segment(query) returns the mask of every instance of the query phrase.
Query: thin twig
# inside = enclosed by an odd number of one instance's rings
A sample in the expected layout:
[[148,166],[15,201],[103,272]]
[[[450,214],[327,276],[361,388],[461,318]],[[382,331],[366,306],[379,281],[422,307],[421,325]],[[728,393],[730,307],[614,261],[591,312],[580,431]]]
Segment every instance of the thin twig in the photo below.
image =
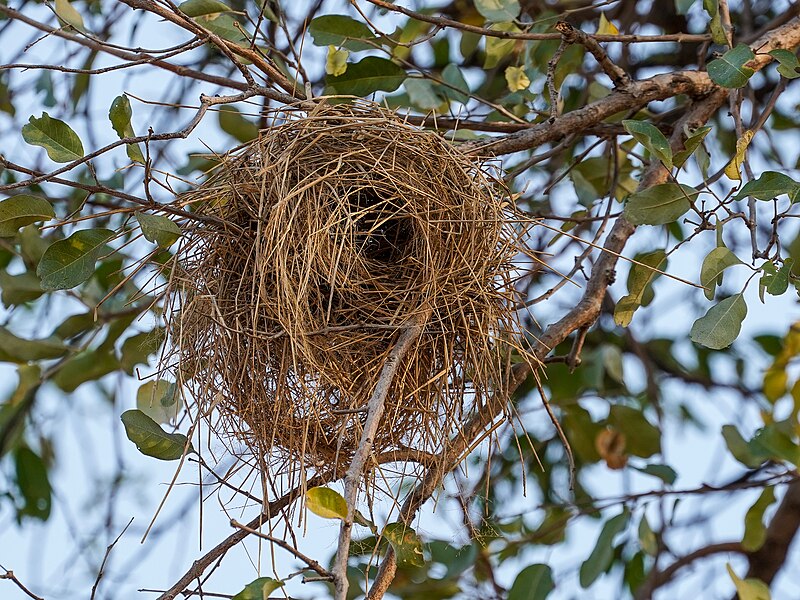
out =
[[43,600],[45,599],[35,594],[31,591],[17,578],[13,572],[0,565],[0,567],[6,572],[0,575],[0,579],[4,579],[12,581],[18,588],[28,596],[34,600]]
[[320,563],[301,552],[285,541],[262,532],[240,523],[234,519],[230,519],[231,526],[239,529],[245,531],[250,534],[270,542],[284,549],[308,565],[308,567],[319,574],[321,578],[329,581],[333,580],[333,574],[322,566]]

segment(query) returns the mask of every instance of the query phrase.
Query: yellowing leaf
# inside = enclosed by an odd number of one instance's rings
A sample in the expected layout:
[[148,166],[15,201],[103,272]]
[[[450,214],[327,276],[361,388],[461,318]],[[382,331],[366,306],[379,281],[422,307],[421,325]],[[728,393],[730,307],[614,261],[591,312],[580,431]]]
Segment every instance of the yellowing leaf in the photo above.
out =
[[347,69],[347,59],[349,56],[349,51],[342,49],[338,49],[333,45],[329,45],[328,50],[325,69],[326,73],[333,76],[339,76],[345,73]]
[[731,566],[727,563],[726,567],[729,574],[735,585],[738,596],[740,600],[771,600],[769,588],[761,581],[754,578],[750,578],[743,580],[736,575]]
[[736,147],[736,152],[734,156],[725,168],[724,172],[727,177],[732,180],[741,181],[740,167],[744,160],[746,155],[746,151],[754,135],[753,130],[746,130],[737,142]]
[[323,518],[332,519],[341,519],[343,520],[347,518],[347,505],[345,499],[337,491],[324,487],[317,487],[311,489],[306,492],[306,505],[311,512]]
[[72,5],[68,0],[55,0],[55,13],[64,23],[80,31],[85,31],[85,26],[81,15]]
[[523,67],[509,66],[505,72],[505,76],[508,88],[511,92],[514,92],[527,89],[530,86],[531,82],[525,72]]
[[605,34],[610,35],[614,35],[619,34],[618,28],[610,21],[606,17],[604,13],[601,13],[597,33],[603,35]]

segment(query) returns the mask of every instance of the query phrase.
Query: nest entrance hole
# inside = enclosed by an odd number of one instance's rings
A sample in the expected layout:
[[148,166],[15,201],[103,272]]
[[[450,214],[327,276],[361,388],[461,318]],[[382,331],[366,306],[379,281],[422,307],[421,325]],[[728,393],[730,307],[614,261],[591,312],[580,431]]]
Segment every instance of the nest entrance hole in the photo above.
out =
[[389,265],[399,262],[410,253],[413,235],[413,228],[410,218],[401,214],[395,202],[385,197],[375,188],[362,188],[348,196],[349,210],[354,223],[354,245],[359,254],[365,259]]

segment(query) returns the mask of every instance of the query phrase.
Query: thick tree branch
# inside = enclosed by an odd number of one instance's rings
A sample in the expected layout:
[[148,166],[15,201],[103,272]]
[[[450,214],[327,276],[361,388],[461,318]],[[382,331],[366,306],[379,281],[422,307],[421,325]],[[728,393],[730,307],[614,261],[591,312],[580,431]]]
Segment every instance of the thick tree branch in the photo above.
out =
[[[560,140],[566,136],[598,124],[605,119],[617,113],[640,108],[654,101],[662,100],[684,94],[697,99],[704,98],[720,89],[704,71],[684,70],[654,76],[648,79],[633,82],[601,99],[584,107],[518,132],[495,138],[489,141],[484,140],[465,143],[460,147],[463,151],[472,154],[500,155],[531,149],[546,143]],[[792,49],[800,44],[800,17],[794,19],[754,41],[751,47],[758,54],[748,65],[757,71],[773,61],[768,51],[781,48]]]

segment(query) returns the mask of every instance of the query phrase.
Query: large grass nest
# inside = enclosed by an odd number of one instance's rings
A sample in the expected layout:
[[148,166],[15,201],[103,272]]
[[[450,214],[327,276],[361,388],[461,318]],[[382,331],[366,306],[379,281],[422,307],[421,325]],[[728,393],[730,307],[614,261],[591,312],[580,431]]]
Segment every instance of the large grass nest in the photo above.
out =
[[273,468],[282,460],[282,475],[346,464],[359,442],[369,400],[387,357],[410,319],[425,315],[423,331],[399,366],[386,399],[385,412],[374,442],[373,454],[413,456],[414,451],[439,454],[467,415],[493,394],[508,394],[512,361],[526,355],[515,307],[520,302],[514,285],[524,232],[505,187],[493,176],[491,167],[467,157],[440,135],[405,123],[397,114],[370,104],[322,105],[310,112],[287,107],[272,115],[275,123],[250,144],[226,156],[208,180],[183,198],[203,218],[187,232],[169,288],[178,305],[170,326],[181,381],[192,390],[198,415],[206,416],[217,434],[241,441],[263,466]]

